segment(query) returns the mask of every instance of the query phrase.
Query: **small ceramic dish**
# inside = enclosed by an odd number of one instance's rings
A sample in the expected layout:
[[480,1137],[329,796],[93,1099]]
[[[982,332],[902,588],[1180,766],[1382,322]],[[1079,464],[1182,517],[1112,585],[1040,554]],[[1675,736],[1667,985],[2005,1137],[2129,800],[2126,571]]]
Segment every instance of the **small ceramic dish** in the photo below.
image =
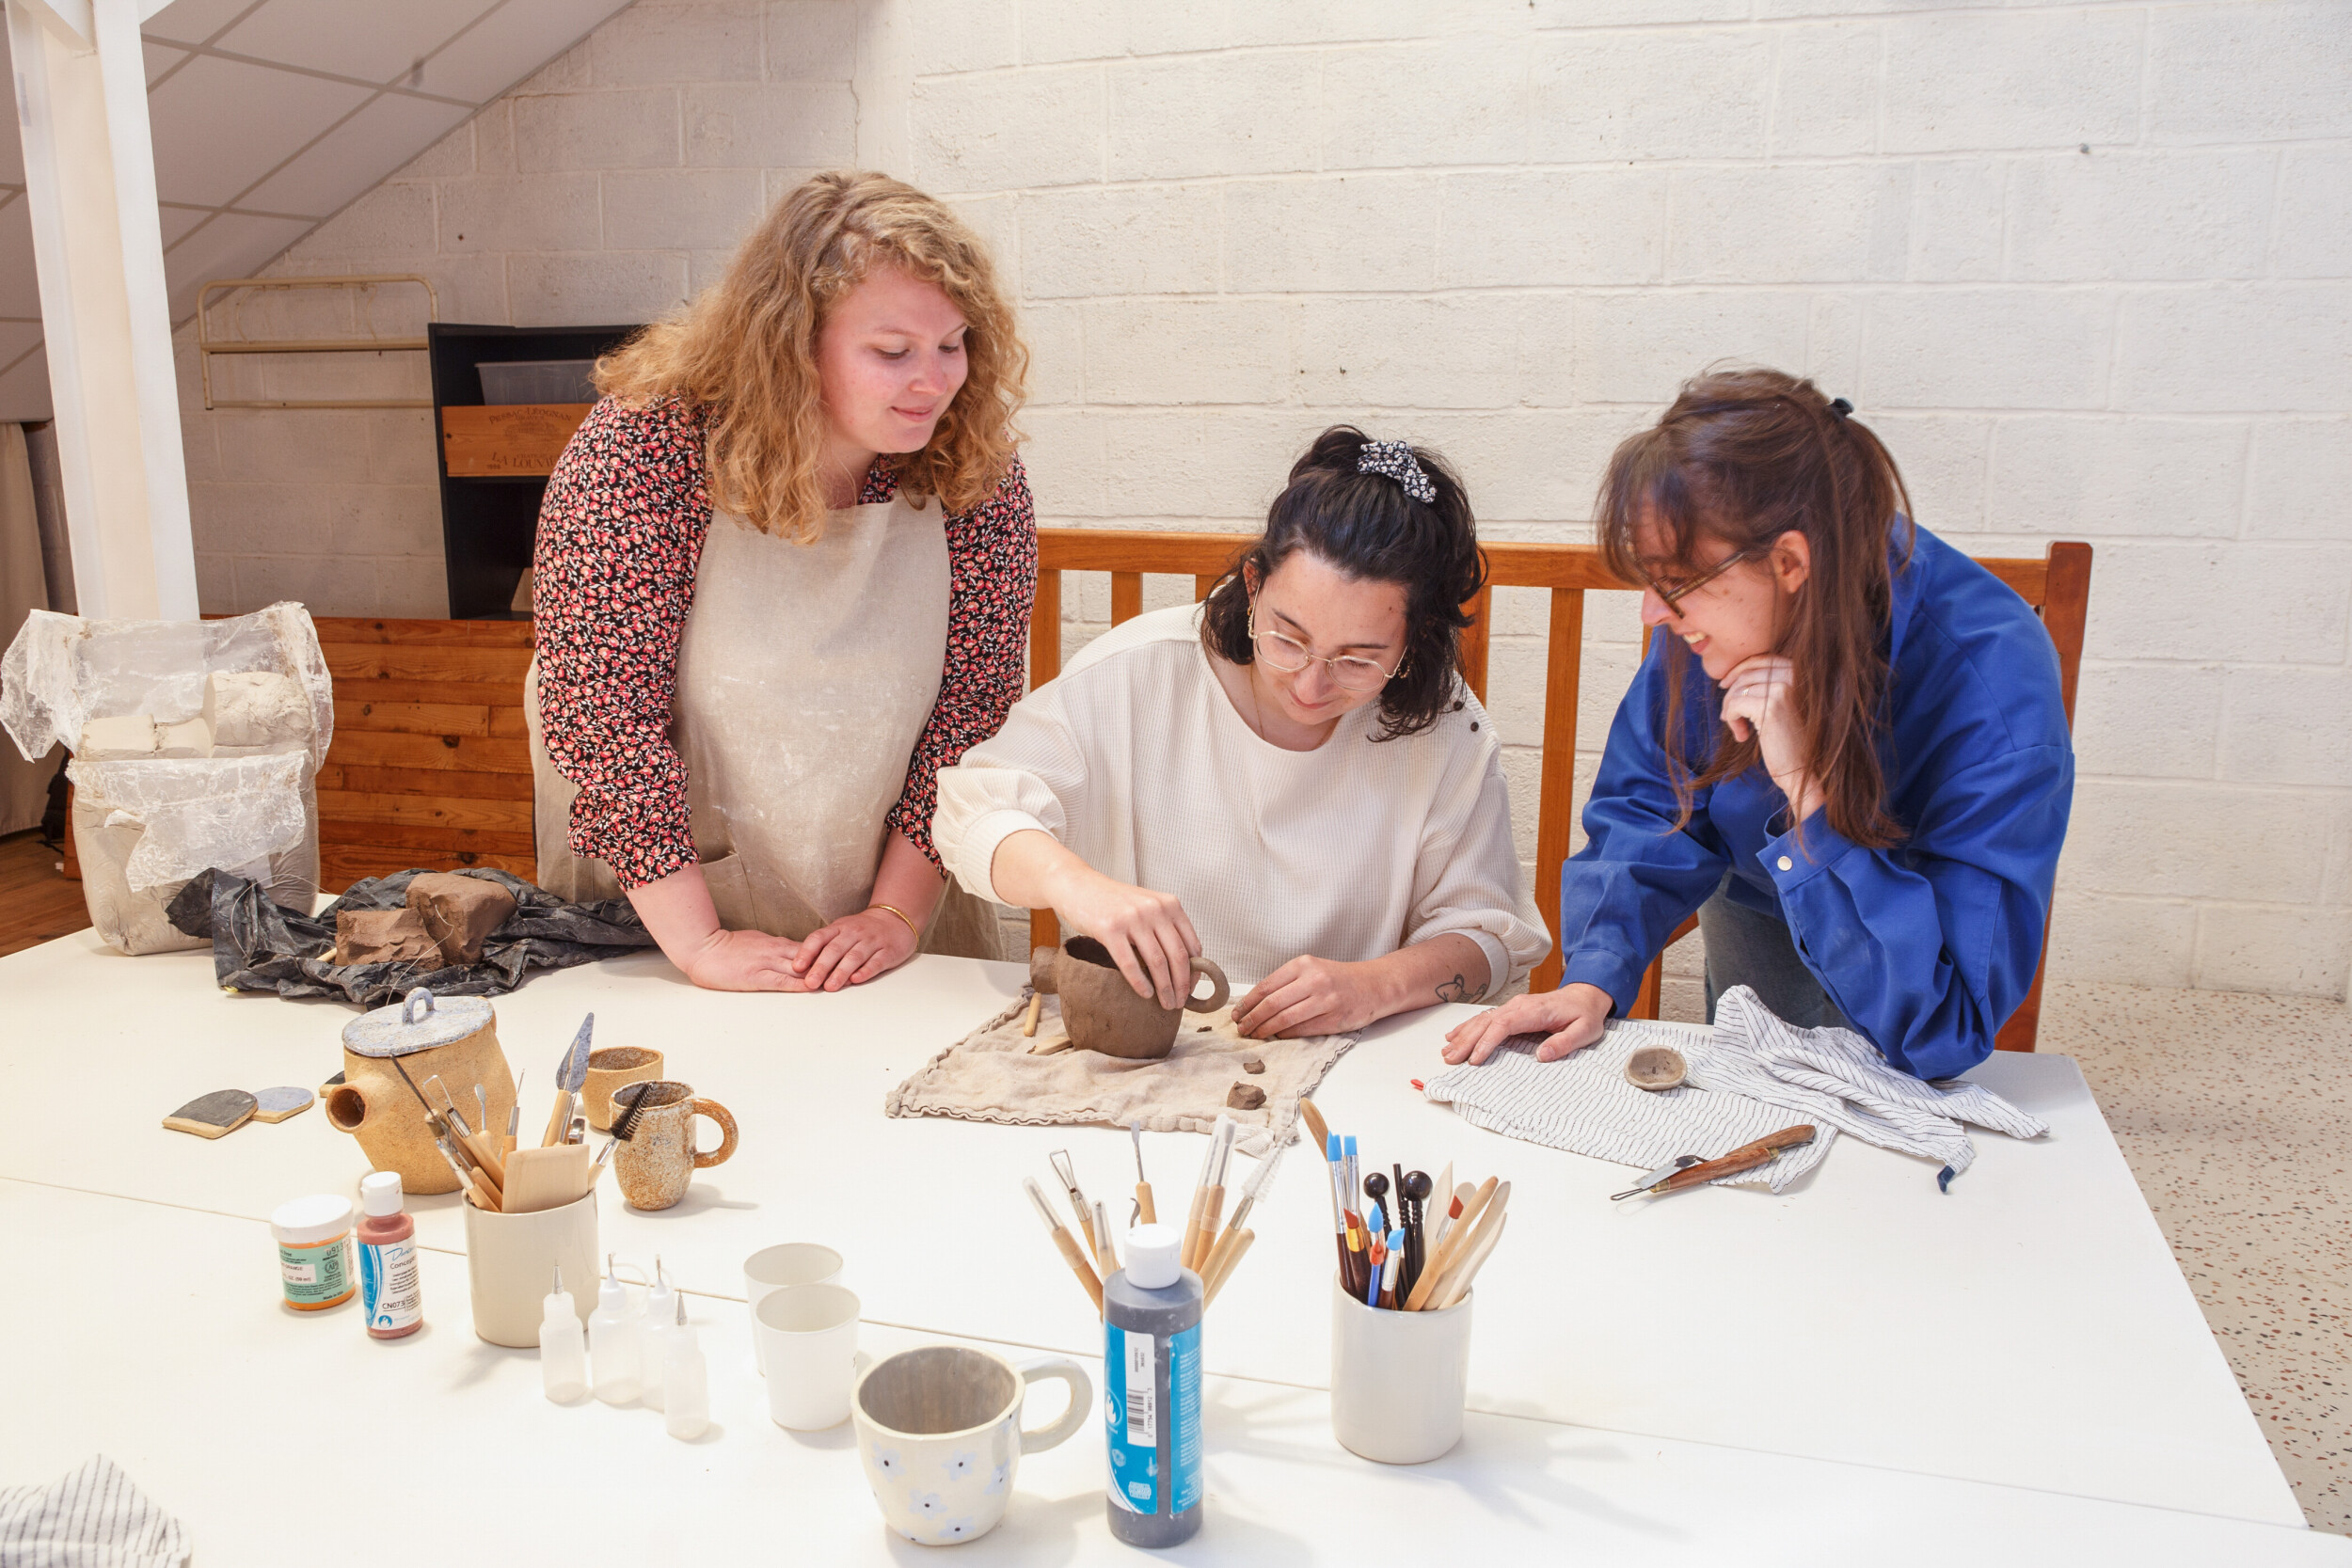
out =
[[1678,1051],[1667,1046],[1647,1046],[1635,1050],[1628,1060],[1625,1071],[1626,1079],[1637,1087],[1650,1091],[1661,1091],[1681,1085],[1687,1075],[1687,1062]]

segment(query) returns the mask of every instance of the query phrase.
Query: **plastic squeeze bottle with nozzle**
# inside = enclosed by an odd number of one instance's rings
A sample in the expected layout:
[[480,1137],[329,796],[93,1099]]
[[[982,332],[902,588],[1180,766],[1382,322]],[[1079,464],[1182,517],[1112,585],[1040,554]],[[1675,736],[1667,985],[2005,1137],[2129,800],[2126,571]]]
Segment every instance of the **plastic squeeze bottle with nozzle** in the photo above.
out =
[[556,1266],[552,1292],[545,1298],[539,1337],[544,1394],[552,1402],[566,1403],[579,1399],[587,1389],[587,1373],[582,1329],[572,1294],[564,1288],[560,1265]]
[[589,1343],[596,1398],[611,1404],[626,1404],[638,1397],[642,1386],[637,1329],[628,1310],[626,1289],[613,1274],[608,1256],[608,1271],[599,1288],[598,1304],[589,1323]]
[[674,1438],[691,1441],[700,1436],[708,1426],[708,1398],[707,1364],[699,1347],[696,1330],[686,1321],[684,1298],[675,1299],[675,1323],[659,1338],[664,1354],[663,1378],[665,1385],[665,1431]]

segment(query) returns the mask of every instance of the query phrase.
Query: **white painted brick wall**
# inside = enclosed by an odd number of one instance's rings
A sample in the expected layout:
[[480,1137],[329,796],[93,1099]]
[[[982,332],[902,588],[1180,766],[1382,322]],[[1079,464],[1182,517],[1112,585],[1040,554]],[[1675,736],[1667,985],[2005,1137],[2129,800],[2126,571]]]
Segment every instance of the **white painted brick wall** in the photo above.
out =
[[[1017,264],[1037,369],[1027,456],[1046,520],[1089,525],[1248,527],[1313,432],[1339,419],[1438,445],[1459,467],[1494,537],[1581,538],[1608,450],[1709,361],[1751,358],[1810,373],[1854,400],[1902,461],[1921,519],[1977,554],[2038,554],[2052,538],[2089,538],[2098,550],[2076,733],[2082,782],[2060,883],[2052,969],[2062,976],[2344,995],[2352,974],[2352,29],[2341,2],[1901,10],[1868,0],[1476,0],[1442,7],[1289,1],[1148,8],[1049,0],[915,0],[917,177],[975,213]],[[1498,599],[1491,693],[1530,859],[1546,613],[1533,593]],[[1597,594],[1588,606],[1579,800],[1639,646],[1629,598]],[[1066,647],[1099,633],[1108,607],[1100,578],[1071,580]],[[1700,1006],[1695,939],[1670,957],[1669,1011]],[[1183,590],[1152,578],[1147,603]]]
[[[2060,879],[2052,969],[2062,976],[2344,995],[2352,974],[2352,33],[2342,0],[1905,9],[1864,0],[1279,0],[1149,7],[1095,0],[896,0],[909,10],[908,176],[960,205],[1017,286],[1034,365],[1026,457],[1049,525],[1248,528],[1312,434],[1339,419],[1436,444],[1454,459],[1493,537],[1581,539],[1608,451],[1708,362],[1745,357],[1808,373],[1852,399],[1902,461],[1921,520],[1978,554],[2037,554],[2051,538],[2090,538],[2099,550],[2076,728],[2082,784]],[[855,155],[857,0],[644,0],[296,246],[280,270],[424,272],[452,320],[540,322],[649,315],[707,282],[752,215],[806,172]],[[205,607],[296,594],[327,610],[439,613],[442,602],[429,433],[419,415],[223,414],[188,420]],[[1539,594],[1497,602],[1492,693],[1530,859],[1545,617]],[[1592,599],[1576,768],[1581,800],[1640,639],[1629,596]],[[390,364],[273,366],[267,385],[315,388],[335,374],[396,385]],[[1103,579],[1073,578],[1066,601],[1073,652],[1107,620]],[[1698,1006],[1696,941],[1670,955],[1669,1011]],[[1152,578],[1146,603],[1176,602],[1185,584]]]
[[[818,168],[844,165],[854,156],[856,106],[848,88],[862,8],[853,0],[641,0],[298,243],[267,270],[271,274],[417,273],[433,280],[443,321],[534,326],[645,320],[678,304],[711,276],[772,198]],[[329,615],[441,616],[448,607],[432,420],[428,411],[202,410],[190,325],[177,340],[201,606],[208,611],[244,610],[290,597]],[[427,397],[421,355],[215,360],[215,384],[223,395],[305,398]],[[303,293],[248,303],[243,327],[250,336],[351,336],[360,325],[341,295]],[[406,291],[387,291],[373,322],[388,336],[422,331]]]

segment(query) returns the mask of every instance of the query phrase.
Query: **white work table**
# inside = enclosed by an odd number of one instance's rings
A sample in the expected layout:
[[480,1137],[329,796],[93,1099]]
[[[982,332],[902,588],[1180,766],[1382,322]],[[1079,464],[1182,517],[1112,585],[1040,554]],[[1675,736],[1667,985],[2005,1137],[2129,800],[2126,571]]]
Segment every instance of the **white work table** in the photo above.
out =
[[[0,960],[11,1134],[0,1144],[0,1209],[23,1275],[56,1284],[0,1294],[21,1372],[0,1440],[0,1484],[43,1481],[102,1449],[194,1529],[199,1563],[264,1560],[283,1505],[349,1498],[354,1553],[392,1561],[437,1539],[531,1552],[532,1520],[596,1518],[600,1544],[819,1547],[826,1561],[912,1553],[885,1535],[842,1432],[802,1439],[772,1427],[742,1366],[741,1259],[777,1240],[824,1241],[844,1252],[874,1351],[944,1336],[1095,1355],[1101,1329],[1018,1190],[1067,1147],[1090,1195],[1124,1201],[1134,1168],[1123,1132],[884,1117],[886,1091],[1018,993],[1018,967],[928,958],[873,986],[820,998],[697,992],[654,955],[540,975],[496,1004],[503,1047],[541,1116],[556,1059],[592,1008],[597,1044],[660,1046],[670,1072],[736,1113],[743,1147],[669,1212],[637,1214],[603,1183],[600,1244],[643,1264],[660,1252],[711,1338],[715,1437],[675,1445],[651,1412],[546,1406],[532,1354],[488,1348],[471,1336],[455,1199],[411,1198],[426,1257],[426,1332],[394,1346],[366,1340],[353,1309],[302,1316],[278,1308],[265,1215],[288,1196],[353,1190],[366,1159],[318,1110],[209,1142],[161,1130],[160,1117],[209,1089],[317,1084],[339,1069],[347,1006],[219,992],[207,953],[120,958],[86,932]],[[1208,1319],[1210,1528],[1186,1556],[1381,1559],[1420,1533],[1454,1548],[1519,1536],[1613,1561],[1860,1559],[1899,1540],[1933,1562],[1998,1551],[2055,1562],[2128,1550],[2150,1560],[2352,1561],[2352,1542],[2311,1533],[2072,1060],[2003,1055],[1975,1074],[2053,1125],[2035,1145],[1980,1134],[1978,1164],[1940,1196],[1925,1164],[1843,1139],[1819,1174],[1786,1196],[1716,1188],[1649,1203],[1609,1204],[1627,1169],[1485,1133],[1412,1090],[1461,1007],[1439,1007],[1377,1027],[1338,1065],[1316,1098],[1333,1127],[1359,1134],[1367,1162],[1513,1180],[1515,1225],[1478,1283],[1469,1436],[1446,1461],[1406,1472],[1362,1463],[1332,1442],[1325,1411],[1331,1249],[1319,1161],[1298,1148],[1252,1222],[1260,1240]],[[1101,1522],[1102,1440],[1090,1424],[1061,1449],[1025,1460],[1009,1522],[967,1554],[1094,1559],[1117,1549]],[[432,1518],[358,1520],[378,1431],[387,1455],[431,1457]],[[1187,1196],[1204,1141],[1168,1134],[1145,1142],[1164,1210]],[[518,1463],[537,1508],[502,1507]]]

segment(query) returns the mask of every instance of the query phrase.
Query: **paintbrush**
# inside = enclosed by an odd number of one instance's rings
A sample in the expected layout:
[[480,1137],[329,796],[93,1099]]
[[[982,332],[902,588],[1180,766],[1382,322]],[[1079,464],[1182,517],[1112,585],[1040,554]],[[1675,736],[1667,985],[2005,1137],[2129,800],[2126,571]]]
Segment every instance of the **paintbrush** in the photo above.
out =
[[1216,1234],[1222,1211],[1226,1172],[1238,1123],[1221,1115],[1213,1132],[1208,1164],[1203,1173],[1202,1184],[1196,1196],[1192,1217],[1187,1228],[1182,1258],[1183,1266],[1200,1272],[1205,1260],[1209,1239]]
[[1049,1156],[1049,1163],[1065,1191],[1077,1222],[1078,1232],[1092,1254],[1098,1267],[1103,1267],[1103,1246],[1096,1233],[1092,1207],[1085,1197],[1075,1179],[1074,1166],[1067,1150],[1058,1150]]
[[501,1147],[501,1156],[510,1154],[517,1148],[522,1085],[527,1076],[527,1069],[516,1077],[515,1101],[510,1106],[508,1121]]
[[1213,1245],[1205,1247],[1206,1257],[1201,1274],[1205,1281],[1217,1276],[1237,1235],[1245,1227],[1255,1203],[1270,1184],[1274,1174],[1289,1146],[1278,1143],[1266,1157],[1260,1161],[1221,1235]]
[[1121,1267],[1113,1240],[1105,1208],[1102,1200],[1096,1200],[1092,1207],[1093,1227],[1097,1243],[1097,1259],[1102,1271],[1102,1277],[1106,1279]]
[[542,1147],[550,1147],[568,1139],[572,1121],[578,1110],[578,1095],[585,1081],[595,1014],[589,1013],[584,1019],[569,1049],[560,1062],[557,1071],[557,1092],[550,1117],[544,1134]]
[[1425,1268],[1423,1275],[1408,1295],[1406,1310],[1422,1310],[1459,1251],[1463,1240],[1500,1184],[1498,1178],[1489,1178],[1477,1190],[1464,1209],[1460,1217]]
[[1076,1241],[1060,1223],[1034,1178],[1024,1178],[1024,1186],[1067,1263],[1087,1292],[1099,1315],[1104,1307],[1101,1283],[1087,1260]]
[[1129,1124],[1136,1165],[1136,1203],[1140,1223],[1157,1223],[1152,1191],[1146,1173],[1140,1139],[1140,1122]]

